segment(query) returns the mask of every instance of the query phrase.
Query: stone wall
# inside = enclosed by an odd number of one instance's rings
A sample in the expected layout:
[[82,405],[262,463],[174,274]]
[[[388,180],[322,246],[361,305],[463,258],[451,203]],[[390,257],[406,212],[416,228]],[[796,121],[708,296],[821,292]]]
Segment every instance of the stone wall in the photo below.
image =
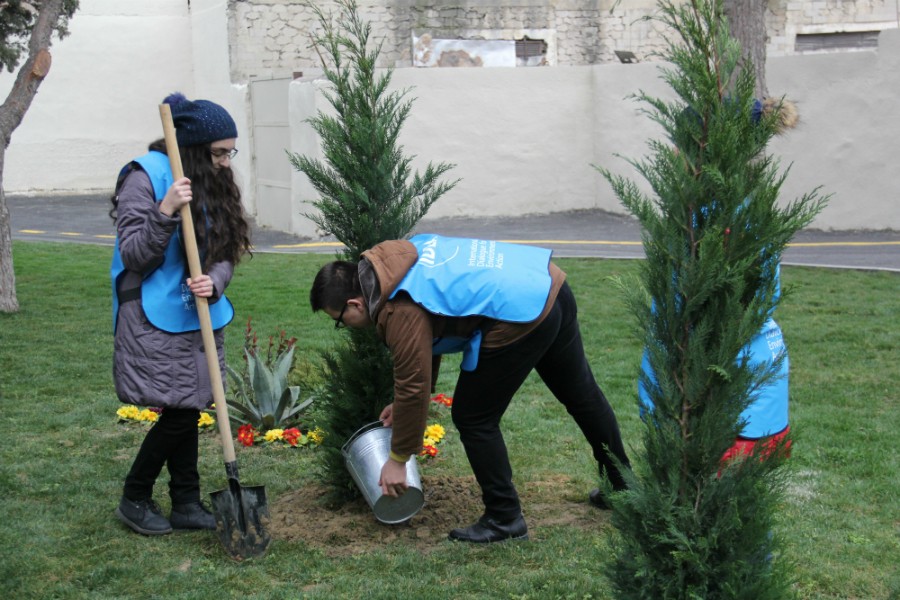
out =
[[[643,20],[656,6],[655,0],[634,0],[616,3],[612,0],[567,0],[547,1],[483,0],[466,2],[433,0],[362,0],[359,4],[361,17],[371,24],[373,40],[383,41],[380,67],[412,67],[411,47],[413,37],[428,34],[437,39],[502,40],[541,39],[548,44],[547,65],[574,66],[616,62],[615,50],[633,51],[640,59],[663,47],[662,27],[659,23]],[[230,17],[232,72],[234,81],[245,81],[249,79],[288,77],[299,71],[319,68],[319,59],[311,47],[311,34],[318,29],[318,20],[310,8],[290,0],[245,0],[233,2]],[[336,10],[335,2],[318,3],[326,13]]]
[[769,36],[767,51],[769,57],[791,55],[795,53],[796,34],[851,32],[866,31],[878,31],[897,27],[900,20],[900,11],[897,0],[819,0],[811,1],[789,0],[769,0],[767,12],[767,25]]
[[[359,0],[360,15],[372,25],[372,40],[383,41],[380,67],[406,67],[414,65],[411,50],[413,38],[428,34],[435,39],[502,40],[540,39],[547,43],[546,65],[577,66],[617,62],[616,50],[631,51],[642,61],[653,60],[654,54],[664,48],[664,30],[659,22],[644,19],[656,10],[656,0]],[[311,9],[295,0],[231,0],[229,12],[230,45],[233,82],[245,82],[251,79],[292,77],[295,73],[318,68],[320,61],[311,46],[311,34],[318,29],[318,20]],[[768,56],[793,55],[797,33],[824,33],[894,28],[898,26],[898,0],[770,0],[767,15],[769,34]],[[327,13],[336,11],[335,2],[326,0],[317,4]]]

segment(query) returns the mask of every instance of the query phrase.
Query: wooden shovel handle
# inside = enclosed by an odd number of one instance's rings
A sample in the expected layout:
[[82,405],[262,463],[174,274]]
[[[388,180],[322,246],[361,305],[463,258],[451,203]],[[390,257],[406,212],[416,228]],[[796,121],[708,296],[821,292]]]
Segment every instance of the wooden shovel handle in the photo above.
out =
[[[236,458],[223,382],[207,298],[195,296],[195,303],[197,308],[216,412],[219,432],[222,442],[226,464],[235,462]],[[184,176],[170,104],[159,104],[160,115],[162,122],[167,152],[174,181]],[[182,220],[182,230],[191,278],[196,278],[202,274],[202,270],[190,207],[188,203],[180,209]]]

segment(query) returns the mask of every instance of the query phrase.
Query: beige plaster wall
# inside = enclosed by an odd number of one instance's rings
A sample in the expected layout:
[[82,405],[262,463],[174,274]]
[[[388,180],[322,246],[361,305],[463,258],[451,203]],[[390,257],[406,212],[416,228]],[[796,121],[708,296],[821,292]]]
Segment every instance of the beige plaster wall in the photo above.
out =
[[[393,83],[395,89],[409,88],[415,104],[400,139],[407,153],[417,156],[415,164],[421,171],[428,161],[456,163],[449,175],[463,180],[431,209],[429,217],[515,215],[593,208],[623,212],[610,187],[592,165],[599,165],[634,179],[644,189],[644,182],[623,158],[640,158],[648,153],[647,142],[662,133],[641,111],[642,105],[626,97],[642,90],[653,96],[668,97],[671,93],[658,76],[660,64],[642,63],[532,69],[395,69]],[[800,127],[771,145],[783,168],[791,168],[781,192],[786,203],[819,186],[834,197],[812,226],[828,230],[900,228],[900,212],[893,156],[900,154],[900,116],[893,104],[900,92],[900,30],[883,31],[879,51],[772,58],[768,65],[770,92],[796,100],[802,117]],[[301,121],[328,107],[321,95],[321,82],[297,81],[291,84],[291,103],[302,95],[304,101],[292,106],[292,137],[295,152],[311,154],[310,130]],[[294,211],[304,212],[314,195],[298,174],[294,176]],[[302,218],[293,222],[294,232],[305,235],[316,233],[309,222]]]
[[[21,124],[14,132],[6,156],[4,172],[5,192],[53,191],[58,192],[80,192],[113,186],[118,169],[130,158],[144,151],[149,142],[162,136],[157,105],[167,93],[177,90],[189,95],[193,93],[189,19],[186,3],[180,0],[82,0],[81,7],[70,23],[70,35],[61,41],[55,40],[51,49],[52,67]],[[0,73],[0,97],[5,98],[11,88],[15,74]]]
[[[14,132],[6,155],[3,184],[6,192],[43,194],[81,193],[112,190],[118,171],[127,161],[145,151],[148,143],[163,136],[157,105],[170,93],[178,90],[190,98],[207,98],[223,105],[234,116],[239,132],[238,146],[246,150],[235,160],[236,175],[245,188],[252,188],[251,152],[246,85],[232,85],[229,72],[226,0],[192,0],[190,11],[186,0],[81,0],[80,7],[70,23],[70,35],[52,44],[53,63],[21,125]],[[0,72],[0,98],[5,98],[14,83],[15,74]],[[253,211],[252,196],[248,200],[248,207]]]
[[[646,140],[658,134],[627,95],[642,89],[659,96],[666,93],[655,64],[610,65],[509,69],[396,69],[394,79],[396,87],[412,87],[416,102],[402,141],[421,169],[428,160],[457,163],[451,174],[463,181],[433,209],[434,216],[521,214],[596,207],[622,212],[605,181],[590,165],[597,164],[633,176],[629,166],[613,153],[636,158],[646,153]],[[192,0],[189,11],[185,0],[84,0],[71,25],[72,35],[52,47],[54,65],[21,126],[14,133],[6,155],[3,186],[8,193],[86,193],[110,191],[120,166],[160,135],[157,105],[166,94],[178,89],[190,97],[207,97],[226,106],[238,122],[240,150],[235,166],[251,214],[257,211],[250,95],[245,84],[231,82],[228,0]],[[769,58],[769,91],[786,94],[799,103],[802,119],[799,130],[773,144],[772,149],[792,170],[783,189],[785,202],[819,185],[836,196],[814,225],[826,229],[900,229],[894,159],[899,150],[900,114],[893,108],[900,89],[900,30],[883,30],[878,51]],[[284,98],[290,112],[292,150],[315,153],[317,144],[302,121],[323,106],[320,89],[298,94],[295,83],[285,87]],[[312,228],[299,214],[311,196],[300,174],[291,174],[290,214],[272,217],[275,225],[301,234]],[[14,75],[0,73],[0,98],[7,94]]]
[[865,52],[783,57],[771,60],[766,64],[770,93],[784,94],[797,101],[802,120],[798,129],[771,144],[772,153],[782,158],[783,167],[792,167],[781,193],[785,200],[795,198],[819,185],[834,198],[813,225],[825,229],[900,229],[900,183],[897,176],[897,158],[900,154],[900,112],[895,108],[900,95],[900,29],[881,32],[878,52]]

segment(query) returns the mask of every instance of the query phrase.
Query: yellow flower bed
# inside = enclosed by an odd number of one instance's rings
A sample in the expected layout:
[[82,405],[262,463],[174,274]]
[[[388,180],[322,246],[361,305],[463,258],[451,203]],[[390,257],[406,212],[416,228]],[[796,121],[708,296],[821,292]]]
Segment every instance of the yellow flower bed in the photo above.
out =
[[[120,421],[127,422],[155,423],[159,418],[161,410],[149,408],[142,408],[132,405],[127,405],[119,408],[116,413]],[[201,411],[198,421],[198,428],[205,429],[214,426],[216,422],[214,418],[207,412]]]

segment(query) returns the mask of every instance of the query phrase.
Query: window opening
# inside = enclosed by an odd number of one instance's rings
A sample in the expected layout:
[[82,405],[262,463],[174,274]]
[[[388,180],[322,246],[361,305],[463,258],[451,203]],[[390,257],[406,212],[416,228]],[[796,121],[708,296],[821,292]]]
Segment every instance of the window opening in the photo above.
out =
[[877,49],[879,31],[860,31],[858,32],[841,32],[797,34],[795,41],[795,52],[820,52],[850,50],[866,50]]
[[517,66],[542,66],[548,64],[546,56],[548,46],[544,40],[534,39],[525,36],[523,39],[515,41],[515,49]]

